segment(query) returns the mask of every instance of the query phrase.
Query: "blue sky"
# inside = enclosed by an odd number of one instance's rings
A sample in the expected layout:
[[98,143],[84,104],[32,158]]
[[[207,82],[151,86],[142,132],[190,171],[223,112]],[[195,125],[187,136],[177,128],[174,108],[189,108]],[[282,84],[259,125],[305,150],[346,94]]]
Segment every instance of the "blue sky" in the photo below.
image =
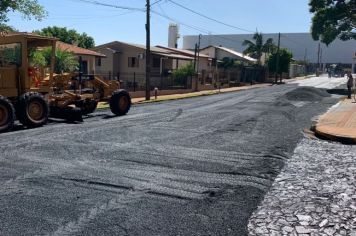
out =
[[[145,12],[125,10],[102,6],[94,5],[77,0],[38,0],[48,12],[48,17],[40,22],[33,20],[23,20],[19,14],[10,12],[10,19],[8,23],[21,31],[30,31],[50,26],[60,26],[86,33],[94,38],[97,45],[116,40],[120,41],[143,44],[145,43]],[[253,31],[257,30],[266,33],[280,32],[284,33],[297,32],[309,32],[311,19],[311,15],[308,11],[308,0],[219,0],[173,0],[180,4],[210,17],[237,27]],[[162,0],[153,6],[153,10],[162,15],[166,15],[180,23],[185,24],[180,26],[180,35],[195,35],[206,32],[213,34],[239,34],[248,32],[228,27],[203,18],[177,6],[167,0]],[[152,45],[160,44],[166,46],[168,35],[168,26],[172,21],[164,18],[156,14],[152,14],[151,23],[152,32],[151,33]],[[103,3],[144,9],[146,0],[97,0]],[[182,46],[181,39],[178,46]],[[184,26],[188,25],[196,29]],[[202,29],[199,32],[196,28]],[[156,0],[151,0],[152,4]]]

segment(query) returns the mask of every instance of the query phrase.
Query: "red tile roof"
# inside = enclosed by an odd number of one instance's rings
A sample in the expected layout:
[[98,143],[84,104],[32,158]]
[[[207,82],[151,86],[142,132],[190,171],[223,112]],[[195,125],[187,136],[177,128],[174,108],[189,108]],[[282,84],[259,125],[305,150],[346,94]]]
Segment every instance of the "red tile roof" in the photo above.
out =
[[106,55],[90,50],[73,45],[65,43],[58,41],[57,44],[57,48],[63,50],[69,51],[77,55],[85,55],[101,57],[106,57]]

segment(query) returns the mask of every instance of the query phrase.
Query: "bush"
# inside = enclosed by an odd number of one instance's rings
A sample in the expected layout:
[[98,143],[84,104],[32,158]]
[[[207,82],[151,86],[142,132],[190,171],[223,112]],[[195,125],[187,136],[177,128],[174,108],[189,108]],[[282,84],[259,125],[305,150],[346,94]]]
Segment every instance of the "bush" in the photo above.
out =
[[192,76],[196,73],[195,72],[194,68],[193,63],[189,63],[189,64],[174,71],[173,70],[173,75],[176,83],[181,85],[185,85],[187,78]]

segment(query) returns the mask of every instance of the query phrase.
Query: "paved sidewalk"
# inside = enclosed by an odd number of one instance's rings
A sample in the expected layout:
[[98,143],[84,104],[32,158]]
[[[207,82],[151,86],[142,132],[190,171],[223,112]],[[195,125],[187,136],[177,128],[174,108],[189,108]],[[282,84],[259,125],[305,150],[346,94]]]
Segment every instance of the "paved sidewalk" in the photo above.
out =
[[356,146],[352,145],[344,145],[305,137],[295,150],[293,157],[287,161],[286,165],[275,181],[273,185],[258,208],[250,218],[248,228],[250,236],[259,235],[323,235],[332,236],[337,235],[356,236],[356,164],[355,160]]
[[320,117],[315,127],[315,131],[317,135],[327,139],[348,143],[352,143],[356,144],[356,102],[352,99],[345,99],[337,104],[337,105],[333,107],[325,114]]
[[[181,99],[195,97],[200,96],[204,96],[222,93],[234,92],[238,91],[242,91],[251,89],[262,88],[271,86],[271,84],[269,83],[264,83],[262,84],[249,85],[238,87],[226,88],[220,89],[210,90],[195,92],[181,94],[163,95],[157,97],[157,99],[156,100],[154,96],[152,96],[150,101],[146,101],[145,98],[146,97],[132,98],[132,103],[134,104],[138,104],[156,102]],[[104,109],[109,107],[108,103],[106,102],[99,102],[98,107],[98,109]]]
[[195,92],[180,94],[166,95],[158,96],[156,100],[154,96],[152,96],[150,101],[145,101],[144,97],[137,98],[133,98],[132,101],[135,104],[139,103],[154,102],[169,100],[172,100],[181,99],[199,96],[213,95],[214,94],[231,92],[240,91],[258,88],[267,87],[272,85],[269,83],[264,83],[266,84],[261,84],[249,85],[238,87],[225,88],[221,89],[210,90]]

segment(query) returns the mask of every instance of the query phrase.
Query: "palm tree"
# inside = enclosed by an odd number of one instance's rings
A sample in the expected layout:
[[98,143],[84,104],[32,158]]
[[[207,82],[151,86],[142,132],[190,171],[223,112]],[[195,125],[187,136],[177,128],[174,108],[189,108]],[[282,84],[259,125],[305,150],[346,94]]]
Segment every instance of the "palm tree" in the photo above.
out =
[[262,33],[260,33],[256,32],[253,37],[253,39],[255,42],[248,40],[244,40],[242,44],[243,46],[247,46],[247,48],[242,52],[245,54],[247,54],[257,59],[259,66],[261,63],[261,58],[263,53],[271,53],[275,47],[274,43],[273,45],[273,39],[269,37],[265,43],[263,41],[263,37]]
[[[78,69],[79,63],[77,57],[72,53],[66,50],[64,50],[56,49],[55,58],[54,72],[58,74],[64,72],[69,72],[74,71]],[[52,49],[50,48],[45,48],[45,49],[32,52],[31,51],[31,55],[30,62],[32,66],[43,67],[49,67],[51,62]]]

